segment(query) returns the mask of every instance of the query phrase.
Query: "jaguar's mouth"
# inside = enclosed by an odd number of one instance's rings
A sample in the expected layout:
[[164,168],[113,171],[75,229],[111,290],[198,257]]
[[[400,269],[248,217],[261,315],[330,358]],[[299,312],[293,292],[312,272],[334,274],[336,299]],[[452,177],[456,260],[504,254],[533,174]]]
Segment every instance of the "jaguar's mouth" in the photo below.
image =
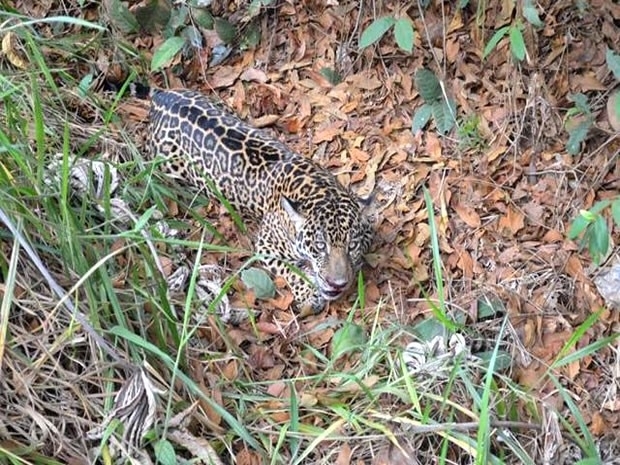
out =
[[322,280],[319,283],[320,292],[324,299],[329,300],[327,301],[335,300],[342,296],[349,287],[348,283],[342,284],[336,284]]
[[321,294],[325,299],[330,301],[338,299],[343,293],[345,289],[321,289]]

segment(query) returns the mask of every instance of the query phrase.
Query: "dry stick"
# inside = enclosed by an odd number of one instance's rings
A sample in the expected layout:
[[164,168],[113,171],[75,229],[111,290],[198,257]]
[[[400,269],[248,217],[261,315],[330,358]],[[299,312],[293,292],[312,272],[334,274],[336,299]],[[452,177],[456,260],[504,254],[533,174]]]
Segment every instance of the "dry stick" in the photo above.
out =
[[[388,421],[408,426],[408,431],[412,431],[418,433],[427,433],[441,431],[468,431],[479,427],[479,422],[448,423],[429,425],[419,424],[417,421],[406,418],[393,417],[376,411],[375,416]],[[542,430],[542,426],[538,424],[534,423],[514,421],[496,420],[490,420],[490,426],[495,428],[512,429],[529,429]]]
[[[424,425],[410,426],[407,430],[408,432],[421,433],[430,433],[444,431],[464,431],[475,430],[480,426],[479,422],[467,422],[463,423],[451,423],[432,425]],[[542,426],[534,423],[510,421],[491,421],[490,426],[495,428],[510,429],[532,429],[540,431],[542,430]],[[396,420],[392,419],[393,422],[401,423]]]
[[66,293],[62,287],[55,281],[38,255],[21,232],[0,207],[0,220],[5,224],[43,276],[54,293],[61,299],[63,304],[68,311],[70,316],[74,317],[83,328],[87,334],[91,336],[101,349],[109,355],[117,363],[127,366],[128,364],[119,352],[115,349],[101,336],[100,336],[88,322],[87,317],[74,306],[72,301],[66,298]]

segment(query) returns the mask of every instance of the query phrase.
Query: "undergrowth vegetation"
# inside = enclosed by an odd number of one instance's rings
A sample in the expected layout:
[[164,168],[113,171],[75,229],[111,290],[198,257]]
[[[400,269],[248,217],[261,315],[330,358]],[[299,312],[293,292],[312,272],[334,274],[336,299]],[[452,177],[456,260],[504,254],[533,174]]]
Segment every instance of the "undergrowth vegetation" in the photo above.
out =
[[[522,339],[544,337],[528,328],[509,293],[481,284],[465,307],[456,295],[476,283],[451,277],[445,200],[434,188],[417,190],[421,210],[414,217],[427,228],[420,230],[430,274],[423,282],[409,268],[402,289],[416,288],[416,294],[402,293],[385,284],[376,299],[368,298],[370,280],[381,278],[382,273],[360,276],[356,294],[327,316],[301,320],[286,310],[290,298],[280,284],[256,297],[263,278],[248,272],[257,266],[238,216],[208,197],[162,178],[155,162],[145,162],[143,139],[148,102],[128,97],[129,84],[171,64],[192,40],[184,26],[167,30],[148,61],[132,43],[141,23],[127,22],[124,41],[117,39],[125,10],[106,15],[76,2],[61,16],[33,20],[7,8],[3,13],[0,33],[6,40],[0,80],[0,464],[125,463],[130,456],[142,463],[336,464],[473,463],[601,463],[618,453],[617,438],[593,430],[598,402],[616,387],[617,331],[601,331],[604,309],[576,319],[566,312],[557,320],[564,337],[549,342],[557,345],[551,359],[537,359]],[[479,116],[457,107],[434,73],[420,67],[422,76],[408,77],[419,85],[421,117],[413,121],[414,134],[423,128],[448,135],[456,125],[458,151],[482,151],[493,142]],[[379,17],[360,34],[367,49],[393,27],[399,53],[413,49],[411,20]],[[585,386],[575,381],[580,365],[597,370],[598,386]],[[250,14],[252,28],[273,13],[270,2],[258,3],[261,14]],[[104,91],[116,65],[122,69],[119,87]],[[596,219],[607,240],[618,226]],[[611,198],[591,210],[596,215],[618,203]],[[533,374],[519,369],[536,361],[542,366]],[[403,131],[412,134],[411,119]],[[453,158],[451,169],[463,161]]]

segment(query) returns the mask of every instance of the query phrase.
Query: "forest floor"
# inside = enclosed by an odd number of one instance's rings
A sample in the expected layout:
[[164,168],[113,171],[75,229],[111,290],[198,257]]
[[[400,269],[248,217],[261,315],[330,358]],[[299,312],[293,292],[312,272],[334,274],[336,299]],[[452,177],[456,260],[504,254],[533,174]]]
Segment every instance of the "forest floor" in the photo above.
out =
[[[377,3],[329,0],[214,2],[205,10],[183,2],[14,1],[4,2],[0,17],[0,187],[0,463],[124,463],[130,455],[139,463],[331,464],[526,463],[620,463],[620,397],[619,313],[601,295],[594,281],[620,258],[619,227],[607,205],[620,197],[620,137],[612,95],[618,84],[609,56],[620,51],[620,5],[612,1],[432,2],[427,6],[392,0]],[[144,156],[148,99],[131,96],[127,84],[197,89],[228,105],[237,114],[327,168],[361,197],[372,194],[377,235],[355,293],[304,319],[290,310],[291,295],[277,279],[277,297],[260,300],[242,271],[254,267],[250,240],[222,205],[163,177]],[[420,130],[414,127],[424,103],[419,71],[425,67],[434,74],[457,111],[449,131],[434,117]],[[76,196],[73,169],[78,165],[92,182],[94,168],[82,160],[103,161],[101,191]],[[593,247],[568,238],[571,225],[588,217]],[[379,41],[361,49],[360,38],[383,22],[388,30]],[[169,278],[185,265],[189,283],[171,291]],[[119,198],[131,220],[113,216]],[[610,240],[608,252],[595,256],[604,241]],[[33,262],[26,241],[41,261]],[[164,234],[162,223],[178,234]]]

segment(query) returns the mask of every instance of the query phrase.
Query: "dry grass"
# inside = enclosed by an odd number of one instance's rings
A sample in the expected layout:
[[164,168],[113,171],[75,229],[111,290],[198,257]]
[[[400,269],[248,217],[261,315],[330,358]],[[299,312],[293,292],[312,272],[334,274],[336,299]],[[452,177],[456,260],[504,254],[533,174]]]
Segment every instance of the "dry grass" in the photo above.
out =
[[[105,48],[118,37],[60,23],[19,29],[20,53],[30,67],[23,71],[4,60],[0,81],[0,207],[5,216],[0,232],[0,441],[0,463],[124,463],[131,454],[141,462],[184,463],[358,464],[463,463],[613,463],[618,451],[616,404],[617,323],[609,312],[589,313],[595,295],[571,243],[539,239],[547,233],[563,231],[570,218],[599,191],[603,196],[618,158],[614,143],[595,135],[587,147],[591,156],[568,164],[554,141],[562,136],[562,110],[551,102],[557,96],[527,71],[494,60],[475,89],[489,105],[471,109],[470,125],[461,124],[458,141],[442,139],[451,156],[433,160],[432,130],[424,147],[430,159],[411,161],[408,144],[418,143],[394,110],[406,104],[406,62],[364,53],[348,66],[353,74],[383,76],[389,85],[366,94],[347,131],[368,136],[362,147],[369,156],[366,166],[336,167],[349,179],[375,162],[380,221],[377,245],[357,295],[306,321],[277,306],[286,300],[246,304],[252,300],[237,275],[254,260],[231,217],[201,194],[170,184],[141,156],[146,103],[108,93],[81,93],[74,77],[104,58],[113,61]],[[111,192],[109,170],[101,194],[76,195],[70,176],[74,155],[106,162],[121,174],[118,192]],[[188,284],[170,293],[167,279],[183,264],[189,271]],[[318,155],[337,165],[342,148],[319,143]],[[480,157],[481,146],[493,151],[499,140],[510,142],[498,161]],[[291,96],[330,98],[329,90],[293,88]],[[507,108],[500,129],[478,115]],[[226,308],[241,309],[245,319],[235,324],[223,317]],[[292,59],[287,49],[272,43],[271,60]],[[120,198],[131,216],[121,219],[111,214]],[[261,87],[246,100],[272,103]],[[399,182],[410,178],[429,186],[429,193]],[[528,228],[511,230],[519,213],[528,219]],[[357,24],[361,17],[349,11],[341,28]],[[214,287],[206,303],[200,293],[206,279]],[[161,216],[179,235],[162,235]],[[144,69],[140,60],[127,58],[127,67]],[[72,37],[85,46],[78,52],[70,47]],[[471,219],[477,209],[485,209],[479,224]],[[461,260],[472,256],[472,276]],[[290,142],[304,148],[308,142],[296,136]],[[489,79],[492,68],[501,88]],[[64,5],[66,11],[77,11],[76,5]],[[391,124],[395,134],[382,133]]]

